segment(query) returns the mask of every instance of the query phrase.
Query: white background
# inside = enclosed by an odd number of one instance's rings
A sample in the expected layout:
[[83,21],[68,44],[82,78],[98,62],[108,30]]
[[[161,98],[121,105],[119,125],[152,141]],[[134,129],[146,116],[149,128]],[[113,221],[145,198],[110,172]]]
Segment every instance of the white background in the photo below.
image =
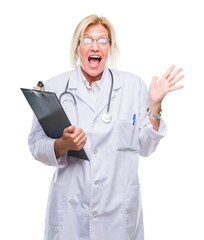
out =
[[54,76],[70,69],[69,52],[70,40],[76,26],[80,20],[90,14],[95,13],[106,17],[114,24],[121,54],[117,64],[118,69],[131,72],[140,76],[148,86],[154,75],[161,77],[171,64],[182,67],[185,78],[182,82],[184,89],[168,94],[163,103],[163,117],[168,125],[167,136],[161,142],[156,152],[148,158],[140,158],[139,174],[142,190],[145,232],[146,240],[172,240],[189,239],[204,240],[204,189],[203,124],[203,85],[204,43],[203,26],[204,20],[202,0],[156,0],[96,1],[40,0],[8,0],[0,3],[1,42],[0,47],[0,77],[1,85],[0,102],[1,106],[0,131],[1,136],[0,211],[0,239],[27,239],[32,240],[43,239],[44,220],[49,184],[55,168],[46,166],[32,159],[27,144],[27,137],[31,128],[32,112],[20,91],[20,87],[31,88],[39,81],[45,81]]

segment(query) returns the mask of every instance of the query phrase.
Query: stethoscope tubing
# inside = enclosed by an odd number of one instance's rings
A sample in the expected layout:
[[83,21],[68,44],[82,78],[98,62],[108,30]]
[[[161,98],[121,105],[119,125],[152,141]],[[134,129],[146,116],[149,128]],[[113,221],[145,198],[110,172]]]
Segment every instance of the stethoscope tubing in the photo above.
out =
[[66,94],[70,94],[72,97],[75,105],[77,105],[77,103],[75,97],[71,92],[67,91],[68,90],[69,82],[70,79],[68,79],[65,89],[65,91],[59,96],[59,100],[61,103],[61,100],[62,96]]
[[[109,112],[110,110],[111,96],[112,94],[114,81],[112,71],[109,69],[108,69],[111,75],[111,86],[109,94],[108,102],[107,111],[104,115],[103,117],[102,115],[102,120],[106,123],[110,123],[112,118]],[[70,94],[72,96],[76,110],[77,112],[77,104],[75,96],[70,92],[68,91],[69,83],[70,79],[68,79],[65,89],[65,91],[64,92],[60,94],[59,99],[59,100],[61,104],[61,99],[63,95],[68,94]],[[77,116],[77,120],[78,118],[78,114],[76,111]],[[76,121],[78,122],[78,120]],[[105,119],[107,120],[104,120]]]
[[108,69],[111,75],[111,87],[109,95],[108,103],[107,112],[109,114],[110,107],[111,97],[113,89],[113,83],[114,79],[113,81],[113,75],[111,70],[109,69]]

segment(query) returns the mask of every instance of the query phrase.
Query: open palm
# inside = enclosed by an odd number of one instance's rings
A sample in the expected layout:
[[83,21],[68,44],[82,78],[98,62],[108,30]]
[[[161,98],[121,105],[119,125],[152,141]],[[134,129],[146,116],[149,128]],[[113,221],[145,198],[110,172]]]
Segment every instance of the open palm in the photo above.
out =
[[158,82],[158,77],[153,77],[149,88],[149,94],[150,102],[154,104],[154,105],[159,104],[161,104],[162,101],[166,95],[168,93],[172,91],[178,90],[184,87],[182,85],[176,86],[174,85],[177,83],[185,76],[183,75],[177,75],[183,70],[182,68],[176,69],[178,70],[172,71],[175,69],[175,65],[172,65],[166,72],[160,80]]

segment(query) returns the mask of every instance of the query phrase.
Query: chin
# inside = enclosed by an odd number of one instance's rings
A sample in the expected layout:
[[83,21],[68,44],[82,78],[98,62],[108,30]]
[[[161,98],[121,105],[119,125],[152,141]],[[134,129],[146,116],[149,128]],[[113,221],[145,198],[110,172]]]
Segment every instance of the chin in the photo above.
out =
[[99,75],[103,72],[104,69],[100,69],[102,70],[89,70],[87,73],[91,76],[95,77]]
[[95,69],[90,69],[89,67],[85,68],[82,67],[82,68],[85,73],[86,74],[87,74],[92,77],[96,77],[100,75],[100,73],[101,75],[103,71],[105,67],[106,66]]

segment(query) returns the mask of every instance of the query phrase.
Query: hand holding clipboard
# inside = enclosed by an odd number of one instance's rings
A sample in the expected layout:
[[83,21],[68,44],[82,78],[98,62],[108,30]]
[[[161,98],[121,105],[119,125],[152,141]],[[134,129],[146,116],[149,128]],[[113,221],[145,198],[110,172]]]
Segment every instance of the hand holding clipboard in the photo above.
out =
[[[54,139],[58,139],[62,137],[64,129],[71,125],[71,124],[60,103],[55,93],[51,92],[27,89],[21,88],[22,91],[29,104],[37,118],[39,122],[47,136]],[[89,160],[84,150],[85,149],[82,149],[78,151],[72,150],[68,151],[68,156],[70,156],[86,160]]]

